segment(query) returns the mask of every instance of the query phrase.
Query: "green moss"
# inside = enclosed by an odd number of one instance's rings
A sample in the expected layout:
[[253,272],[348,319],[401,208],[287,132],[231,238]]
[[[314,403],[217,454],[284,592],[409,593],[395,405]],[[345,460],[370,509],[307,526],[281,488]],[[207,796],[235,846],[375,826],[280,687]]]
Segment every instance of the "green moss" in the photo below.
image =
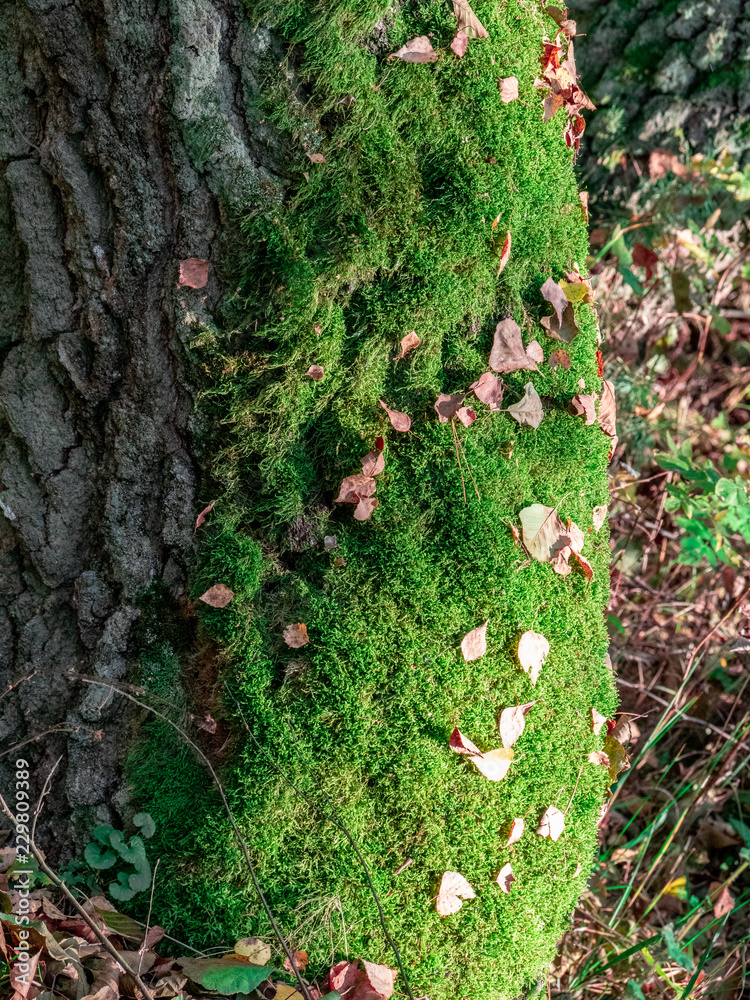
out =
[[[606,663],[607,531],[586,535],[594,582],[527,560],[509,530],[523,506],[550,503],[587,531],[595,504],[605,503],[608,438],[566,411],[580,381],[597,391],[596,328],[589,306],[579,309],[580,335],[569,348],[572,367],[506,376],[506,402],[517,401],[529,379],[543,396],[546,416],[536,432],[477,403],[477,423],[456,429],[480,497],[467,474],[464,494],[450,424],[439,425],[432,405],[439,392],[465,390],[485,369],[495,323],[511,312],[549,353],[557,347],[540,327],[542,281],[585,259],[586,234],[561,119],[542,124],[540,94],[534,87],[543,34],[553,27],[532,3],[474,4],[491,38],[472,42],[462,61],[446,50],[434,66],[389,62],[366,46],[380,17],[387,18],[389,52],[416,34],[432,32],[435,48],[449,44],[456,23],[448,5],[422,2],[398,10],[353,0],[316,7],[286,0],[252,10],[287,41],[304,102],[290,95],[285,65],[268,74],[264,114],[289,133],[294,182],[283,206],[247,212],[228,277],[236,292],[225,316],[233,347],[201,357],[211,378],[200,404],[221,431],[211,474],[224,491],[212,513],[205,556],[193,593],[221,581],[236,591],[228,608],[206,611],[204,625],[224,650],[226,678],[261,749],[236,724],[234,700],[225,705],[237,733],[223,775],[272,909],[296,947],[310,951],[313,976],[347,953],[394,966],[360,862],[326,814],[340,815],[365,857],[416,995],[508,1000],[534,979],[547,963],[590,869],[606,775],[585,758],[600,742],[591,734],[590,708],[611,713],[616,700]],[[251,933],[272,938],[206,776],[161,728],[132,760],[139,796],[157,820],[165,877],[157,894],[158,919],[195,944]],[[506,780],[491,784],[446,746],[454,724],[485,750],[498,746],[497,717],[504,706],[537,698]],[[332,504],[342,478],[353,474],[380,434],[385,438],[385,472],[377,478],[379,506],[368,522],[354,522],[351,505]],[[449,919],[436,916],[433,898],[444,870],[461,871],[478,895]],[[548,637],[552,652],[535,689],[517,664],[514,646],[529,627]],[[488,619],[488,655],[465,664],[458,648],[463,634]],[[534,834],[550,803],[566,810],[566,831],[556,844]],[[512,229],[512,258],[500,277],[490,224],[498,216],[499,241]],[[413,434],[394,432],[378,399],[413,416]],[[311,642],[299,651],[284,645],[283,628],[305,621]],[[518,880],[507,896],[492,882],[495,873],[510,860]],[[507,825],[523,815],[528,831],[510,850],[502,847]],[[504,106],[496,80],[514,74],[521,98]],[[415,328],[423,343],[404,359],[395,359],[400,338]],[[326,368],[319,383],[303,376],[313,362]],[[337,535],[338,548],[325,552],[323,533]],[[311,165],[303,145],[327,159]]]

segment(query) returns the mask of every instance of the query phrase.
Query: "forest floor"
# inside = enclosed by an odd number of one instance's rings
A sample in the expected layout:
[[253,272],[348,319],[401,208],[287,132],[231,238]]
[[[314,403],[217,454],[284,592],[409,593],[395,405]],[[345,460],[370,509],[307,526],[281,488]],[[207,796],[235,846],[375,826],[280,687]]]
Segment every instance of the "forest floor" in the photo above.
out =
[[750,577],[747,482],[750,465],[750,245],[731,183],[732,165],[652,154],[651,162],[634,163],[644,174],[643,189],[629,217],[592,219],[590,267],[595,276],[605,373],[617,385],[619,442],[611,466],[612,591],[609,608],[610,646],[623,712],[631,713],[631,767],[616,783],[602,818],[599,861],[548,978],[550,998],[705,998],[738,1000],[749,995],[748,961],[750,881],[750,698]]

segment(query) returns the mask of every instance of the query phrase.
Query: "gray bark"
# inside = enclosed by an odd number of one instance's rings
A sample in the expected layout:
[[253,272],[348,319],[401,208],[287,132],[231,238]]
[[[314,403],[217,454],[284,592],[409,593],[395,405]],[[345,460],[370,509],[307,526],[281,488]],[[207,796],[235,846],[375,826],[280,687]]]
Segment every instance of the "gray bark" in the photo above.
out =
[[[214,265],[202,290],[178,286],[179,261],[188,258],[221,259],[224,215],[263,191],[271,198],[284,187],[274,165],[284,159],[274,134],[251,109],[263,61],[279,57],[269,34],[252,31],[230,0],[146,0],[123,4],[110,0],[1,0],[0,65],[0,524],[0,675],[6,687],[31,674],[0,700],[0,739],[5,750],[57,726],[56,731],[23,747],[40,787],[53,761],[62,754],[40,836],[54,860],[70,855],[98,822],[117,820],[127,801],[121,771],[127,713],[121,700],[65,679],[68,669],[118,681],[125,677],[135,652],[134,635],[142,596],[160,580],[178,600],[185,590],[196,514],[202,504],[189,350],[193,338],[219,335],[211,318],[222,293]],[[0,757],[0,787],[7,787],[16,753]]]

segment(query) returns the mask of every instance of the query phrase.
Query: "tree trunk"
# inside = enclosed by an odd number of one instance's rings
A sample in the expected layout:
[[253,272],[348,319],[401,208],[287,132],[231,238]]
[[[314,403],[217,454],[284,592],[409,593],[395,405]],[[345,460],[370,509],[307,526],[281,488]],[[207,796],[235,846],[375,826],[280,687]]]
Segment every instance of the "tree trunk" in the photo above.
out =
[[[14,689],[0,704],[8,746],[28,740],[38,784],[62,754],[40,836],[56,860],[81,847],[96,821],[121,825],[139,808],[156,818],[155,855],[162,859],[153,915],[181,938],[212,945],[251,933],[274,940],[205,773],[176,736],[99,687],[70,682],[68,670],[109,681],[134,680],[180,721],[206,715],[199,737],[219,768],[271,907],[293,947],[310,951],[312,977],[346,955],[399,968],[404,993],[508,1000],[535,980],[548,961],[590,869],[607,773],[586,758],[602,741],[592,731],[592,709],[611,714],[616,701],[605,657],[608,546],[591,513],[608,500],[605,471],[611,440],[571,408],[574,397],[602,392],[595,314],[586,300],[568,308],[578,325],[551,337],[543,283],[574,277],[588,244],[562,114],[546,122],[535,78],[551,18],[518,0],[474,4],[489,37],[467,21],[468,51],[461,57],[451,5],[300,5],[291,0],[252,4],[252,19],[227,0],[168,0],[164,4],[35,0],[5,6],[3,160],[5,298],[0,406],[6,430],[2,463],[4,666]],[[484,750],[501,749],[499,714],[521,702],[531,711],[502,785],[448,746],[455,726]],[[506,398],[489,409],[470,389],[486,371],[497,326],[515,316],[528,348],[500,367]],[[552,564],[530,556],[518,538],[520,510],[546,504],[562,516]],[[433,902],[445,872],[460,872],[477,894],[447,917]],[[549,659],[533,681],[519,659],[519,638],[535,631],[550,640]],[[426,62],[387,58],[416,36],[436,49]],[[488,647],[475,658],[462,655],[462,637],[484,625]],[[546,837],[543,817],[551,805],[566,813],[563,838]],[[197,597],[219,584],[233,593],[213,609]],[[542,423],[512,407],[541,395]],[[493,879],[511,863],[516,881],[507,894]],[[524,817],[527,832],[508,847],[510,824]],[[520,97],[501,96],[501,80],[517,77]],[[197,534],[196,514],[217,501]]]

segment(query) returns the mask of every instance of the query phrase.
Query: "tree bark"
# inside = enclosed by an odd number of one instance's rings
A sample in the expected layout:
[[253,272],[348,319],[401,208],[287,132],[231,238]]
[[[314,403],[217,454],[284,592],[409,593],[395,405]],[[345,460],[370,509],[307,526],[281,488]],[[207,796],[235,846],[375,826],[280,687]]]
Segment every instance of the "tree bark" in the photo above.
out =
[[[63,757],[49,801],[40,838],[55,859],[73,853],[97,821],[114,821],[125,803],[121,771],[124,726],[106,725],[124,711],[121,704],[65,678],[70,669],[115,681],[123,678],[135,651],[133,637],[141,596],[160,582],[177,598],[184,593],[200,476],[191,377],[184,347],[214,325],[211,316],[221,290],[213,267],[204,288],[179,285],[179,261],[189,258],[213,260],[221,255],[221,212],[239,203],[250,182],[283,187],[273,131],[250,120],[246,111],[260,62],[275,55],[269,35],[249,33],[232,2],[144,3],[31,1],[27,4],[2,3],[0,151],[0,424],[3,441],[0,457],[0,671],[10,690],[0,702],[0,736],[6,749],[53,729],[24,752],[31,756],[40,787],[53,760]],[[195,170],[195,149],[187,150],[197,126],[210,113],[215,129],[223,129],[222,154]],[[15,756],[0,757],[0,783],[8,781]]]

